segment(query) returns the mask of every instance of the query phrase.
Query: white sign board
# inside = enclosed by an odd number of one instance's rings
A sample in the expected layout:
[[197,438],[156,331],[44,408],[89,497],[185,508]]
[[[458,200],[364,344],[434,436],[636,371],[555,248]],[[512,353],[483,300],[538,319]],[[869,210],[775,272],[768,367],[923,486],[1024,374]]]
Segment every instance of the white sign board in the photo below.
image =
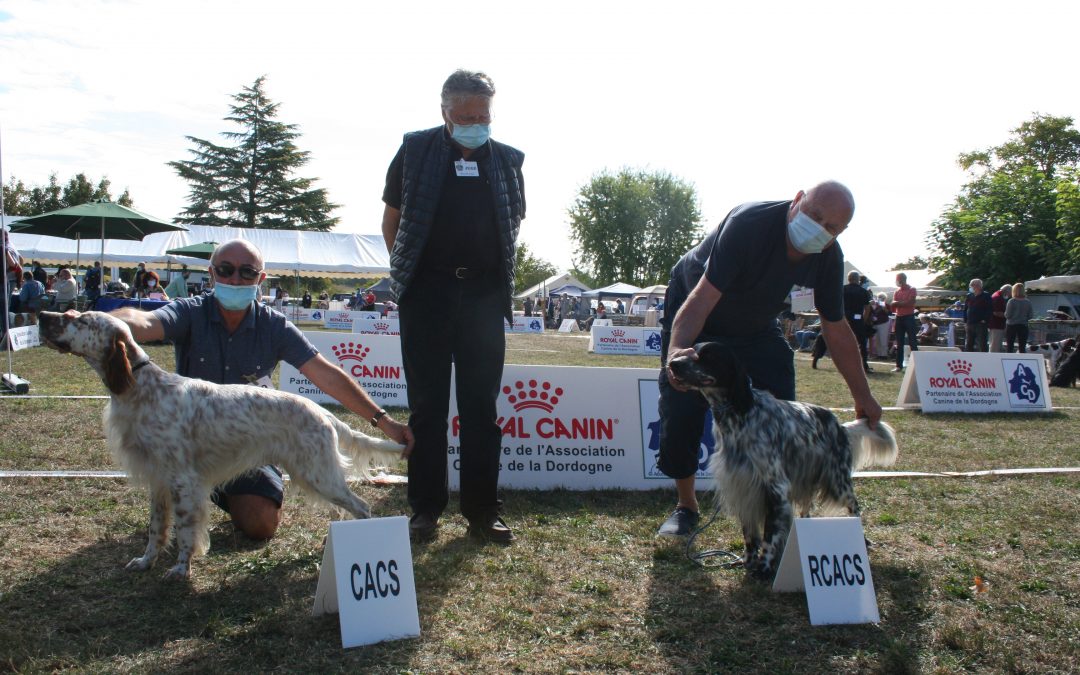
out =
[[515,315],[513,324],[508,323],[504,318],[504,331],[509,332],[538,333],[543,333],[544,327],[543,318],[538,316],[526,317],[522,315]]
[[652,355],[659,356],[661,352],[661,336],[659,327],[642,327],[599,325],[597,321],[592,326],[590,334],[589,351],[599,354],[615,354]]
[[354,331],[353,323],[360,320],[373,319],[381,318],[379,312],[365,311],[339,310],[325,310],[322,312],[324,328],[334,330]]
[[375,317],[377,318],[361,318],[353,321],[352,326],[352,332],[364,335],[400,335],[400,325],[398,319],[386,319]]
[[626,326],[599,326],[594,323],[591,329],[589,350],[599,354],[628,354],[639,355],[643,353],[643,347],[642,328]]
[[347,648],[420,635],[415,586],[408,532],[408,519],[404,516],[332,522],[326,543],[312,611],[313,617],[338,612],[343,647]]
[[794,313],[803,313],[815,311],[814,297],[814,293],[812,288],[801,289],[793,290],[790,295],[791,303],[791,311]]
[[294,323],[303,322],[307,322],[322,323],[324,314],[328,310],[324,310],[317,308],[304,308],[300,306],[286,306],[283,312],[288,319]]
[[985,353],[932,351],[920,350],[913,352],[899,392],[897,407],[921,407],[923,412],[976,413],[999,412],[1049,412],[1052,408],[1042,354]]
[[[651,489],[670,486],[672,480],[656,467],[659,452],[658,369],[564,367],[505,365],[497,407],[498,420],[503,436],[500,485],[507,488],[546,489],[559,487],[583,490],[612,488]],[[448,436],[449,479],[453,490],[459,486],[460,450],[460,422],[456,397],[452,387]],[[709,489],[713,481],[705,468],[714,449],[710,415],[706,415],[699,452],[697,475],[701,489]]]
[[12,328],[8,331],[9,341],[12,351],[18,351],[27,348],[41,345],[39,329],[37,325],[30,325],[14,328]]
[[880,620],[861,520],[856,517],[837,518],[795,518],[773,585],[775,592],[789,592],[805,590],[811,625],[876,623]]
[[[381,406],[408,407],[407,390],[403,368],[399,337],[382,335],[359,335],[347,333],[312,331],[304,334],[326,359],[339,366],[348,374],[355,378],[358,384]],[[289,363],[281,362],[279,389],[300,395],[319,403],[338,403],[334,398],[323,392]]]
[[578,323],[575,319],[564,319],[556,331],[562,333],[573,332],[579,332],[580,330]]

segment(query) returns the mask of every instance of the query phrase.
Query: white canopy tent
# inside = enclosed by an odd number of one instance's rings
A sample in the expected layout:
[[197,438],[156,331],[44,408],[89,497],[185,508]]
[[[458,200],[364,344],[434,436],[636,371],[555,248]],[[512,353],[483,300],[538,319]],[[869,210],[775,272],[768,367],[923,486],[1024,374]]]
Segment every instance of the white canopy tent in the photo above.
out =
[[[262,251],[267,274],[281,276],[336,277],[378,276],[389,274],[389,258],[382,236],[345,233],[278,230],[188,225],[188,231],[151,234],[141,241],[110,240],[105,248],[104,265],[131,266],[143,261],[151,268],[164,268],[170,263],[183,263],[196,268],[207,266],[207,260],[166,254],[167,250],[208,241],[224,242],[238,238],[248,240]],[[39,235],[10,234],[12,243],[26,260],[34,260],[49,265],[74,262],[76,257],[76,240]],[[83,240],[80,245],[80,258],[86,260],[99,260],[101,253],[101,241]]]
[[528,296],[547,295],[556,289],[560,289],[566,286],[574,286],[579,288],[583,291],[589,291],[589,287],[574,277],[568,272],[564,272],[555,275],[515,295],[515,299],[522,299]]

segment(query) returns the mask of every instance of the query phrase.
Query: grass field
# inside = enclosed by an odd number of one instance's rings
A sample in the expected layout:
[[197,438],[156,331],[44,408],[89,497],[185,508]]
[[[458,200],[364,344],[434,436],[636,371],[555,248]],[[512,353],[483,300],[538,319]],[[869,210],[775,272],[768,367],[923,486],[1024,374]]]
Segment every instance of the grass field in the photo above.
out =
[[[654,538],[655,529],[674,503],[672,491],[632,492],[506,491],[506,516],[520,538],[508,548],[469,539],[453,501],[435,542],[413,546],[422,637],[343,652],[335,616],[312,619],[310,613],[330,513],[290,493],[280,535],[263,546],[236,536],[225,514],[214,510],[210,554],[196,561],[191,583],[164,582],[162,561],[149,574],[125,573],[122,565],[142,551],[148,515],[145,493],[115,479],[0,479],[0,669],[23,672],[235,672],[240,671],[345,672],[1075,672],[1080,645],[1080,530],[1076,516],[1080,475],[859,480],[857,484],[882,620],[878,625],[811,627],[802,595],[779,595],[731,570],[699,568],[687,560],[682,547]],[[884,418],[896,428],[901,448],[898,471],[1080,466],[1080,390],[1054,389],[1054,414],[962,416],[889,411]],[[0,469],[116,469],[105,448],[99,417],[105,401],[95,399],[2,399]],[[83,361],[43,349],[16,352],[14,372],[32,381],[32,394],[104,395],[104,388]],[[589,355],[583,338],[551,335],[509,335],[508,363],[656,367],[654,358]],[[799,398],[835,407],[850,407],[847,390],[827,359],[815,371],[801,354],[797,359]],[[406,514],[403,486],[357,488],[379,515]],[[721,519],[699,538],[700,547],[739,549],[741,536],[733,521]],[[901,378],[883,361],[870,379],[882,404],[894,404]],[[172,349],[153,345],[147,350],[160,365],[172,366]],[[336,407],[334,412],[359,429],[367,423]],[[988,583],[983,593],[974,588],[976,575]]]

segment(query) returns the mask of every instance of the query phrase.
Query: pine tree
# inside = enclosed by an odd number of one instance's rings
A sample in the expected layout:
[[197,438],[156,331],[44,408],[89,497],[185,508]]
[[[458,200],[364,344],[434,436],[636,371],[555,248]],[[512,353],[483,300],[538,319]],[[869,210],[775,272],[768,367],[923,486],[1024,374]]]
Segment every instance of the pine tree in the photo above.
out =
[[206,225],[277,229],[296,229],[328,231],[340,220],[329,215],[338,205],[329,203],[325,189],[311,189],[315,179],[294,177],[293,173],[309,161],[310,153],[298,149],[294,142],[300,135],[296,126],[276,121],[278,104],[269,100],[263,90],[265,77],[261,77],[232,98],[235,102],[225,120],[238,125],[244,130],[221,132],[229,144],[219,145],[203,139],[186,137],[194,146],[191,160],[168,162],[181,177],[190,183],[189,204],[175,221]]

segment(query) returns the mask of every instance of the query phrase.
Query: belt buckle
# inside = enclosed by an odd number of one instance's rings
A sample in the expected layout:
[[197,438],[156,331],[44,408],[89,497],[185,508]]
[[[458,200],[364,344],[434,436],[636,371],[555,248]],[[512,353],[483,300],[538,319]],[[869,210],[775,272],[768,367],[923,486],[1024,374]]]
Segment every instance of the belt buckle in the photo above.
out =
[[468,268],[464,267],[457,267],[454,271],[454,275],[457,279],[461,279],[463,280],[468,278],[465,275],[468,273]]

